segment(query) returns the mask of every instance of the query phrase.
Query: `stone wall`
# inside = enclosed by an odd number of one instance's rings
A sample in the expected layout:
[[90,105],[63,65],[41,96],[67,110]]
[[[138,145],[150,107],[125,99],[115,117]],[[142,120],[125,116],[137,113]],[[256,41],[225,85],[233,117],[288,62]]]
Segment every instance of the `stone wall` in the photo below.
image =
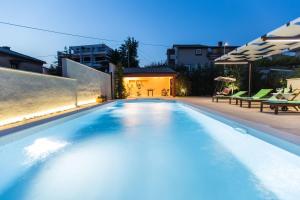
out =
[[76,80],[72,79],[34,73],[17,70],[2,68],[0,66],[0,126],[10,121],[17,121],[16,118],[20,119],[33,117],[32,114],[36,115],[58,110],[75,107],[76,103],[76,87],[77,85]]
[[79,105],[86,102],[91,102],[95,101],[96,97],[102,95],[107,96],[108,99],[111,99],[111,75],[94,69],[69,59],[63,58],[62,61],[62,68],[64,77],[72,78],[77,80],[77,100]]

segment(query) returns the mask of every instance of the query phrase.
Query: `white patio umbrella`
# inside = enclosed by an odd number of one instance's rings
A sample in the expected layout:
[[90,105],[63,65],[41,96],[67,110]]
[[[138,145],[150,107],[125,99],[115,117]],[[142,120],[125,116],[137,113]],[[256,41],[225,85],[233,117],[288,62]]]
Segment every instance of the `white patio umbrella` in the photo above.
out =
[[234,82],[236,82],[236,79],[231,77],[226,77],[221,76],[217,77],[213,80],[217,81],[229,83]]
[[289,22],[278,28],[252,41],[247,43],[240,47],[216,59],[215,60],[215,65],[229,65],[233,66],[242,65],[248,65],[248,95],[251,96],[252,74],[252,70],[253,62],[265,58],[281,54],[287,51],[291,51],[296,50],[300,48],[300,17]]
[[[236,78],[228,77],[219,76],[219,77],[214,78],[215,81],[222,82],[221,89],[223,87],[223,83],[229,83],[236,82]],[[231,88],[231,92],[233,95],[233,88]],[[218,86],[217,86],[215,90],[216,91]]]

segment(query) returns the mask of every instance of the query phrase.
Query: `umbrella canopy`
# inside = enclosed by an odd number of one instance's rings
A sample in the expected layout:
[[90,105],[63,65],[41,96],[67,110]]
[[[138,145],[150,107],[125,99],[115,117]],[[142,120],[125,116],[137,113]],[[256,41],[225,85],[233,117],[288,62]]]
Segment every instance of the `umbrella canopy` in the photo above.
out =
[[217,77],[213,80],[218,81],[229,83],[234,82],[237,80],[234,78],[228,77],[224,77],[220,76],[218,77]]
[[251,90],[252,68],[253,62],[260,59],[269,57],[275,55],[281,54],[287,51],[295,51],[300,48],[300,17],[289,22],[282,26],[250,42],[249,42],[242,46],[216,59],[215,60],[215,64],[222,65],[248,65],[249,70],[248,75],[248,95],[251,96]]

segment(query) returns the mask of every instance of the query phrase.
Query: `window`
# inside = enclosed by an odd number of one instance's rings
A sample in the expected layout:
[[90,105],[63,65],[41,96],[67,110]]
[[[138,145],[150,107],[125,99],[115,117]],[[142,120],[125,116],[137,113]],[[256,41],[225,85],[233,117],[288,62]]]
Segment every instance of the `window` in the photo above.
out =
[[98,52],[105,51],[105,48],[101,47],[97,47],[97,50]]
[[16,62],[11,61],[10,63],[10,67],[13,69],[18,69],[18,63]]
[[192,65],[188,65],[190,64],[186,65],[184,65],[190,72],[192,68]]
[[103,57],[95,57],[95,61],[97,62],[104,61],[106,59]]
[[202,49],[196,49],[195,52],[196,57],[197,56],[202,55]]
[[90,62],[91,60],[91,58],[89,57],[84,57],[83,60],[85,62]]

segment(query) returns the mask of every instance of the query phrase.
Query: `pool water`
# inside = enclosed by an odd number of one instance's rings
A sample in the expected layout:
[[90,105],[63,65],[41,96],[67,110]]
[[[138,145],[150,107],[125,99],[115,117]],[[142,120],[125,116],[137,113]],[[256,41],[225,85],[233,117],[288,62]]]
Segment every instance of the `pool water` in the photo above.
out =
[[[76,117],[68,117],[58,122],[54,122],[25,130],[16,134],[18,138],[2,143],[0,147],[0,200],[38,200],[75,200],[80,199],[131,200],[136,199],[189,200],[198,199],[209,200],[286,199],[300,199],[300,157],[297,155],[259,139],[247,133],[190,108],[184,104],[162,101],[122,101],[97,108]],[[8,138],[2,137],[0,141]]]

